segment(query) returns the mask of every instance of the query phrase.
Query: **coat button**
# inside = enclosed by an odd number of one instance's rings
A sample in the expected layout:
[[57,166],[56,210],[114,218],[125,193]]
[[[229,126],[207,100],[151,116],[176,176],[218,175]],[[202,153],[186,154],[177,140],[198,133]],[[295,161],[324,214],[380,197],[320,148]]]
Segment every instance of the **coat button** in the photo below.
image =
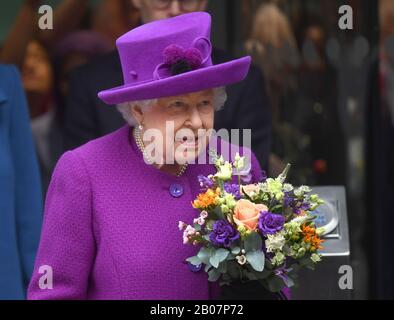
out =
[[169,189],[170,194],[174,197],[177,198],[181,196],[182,196],[184,190],[183,189],[182,185],[178,184],[172,184]]

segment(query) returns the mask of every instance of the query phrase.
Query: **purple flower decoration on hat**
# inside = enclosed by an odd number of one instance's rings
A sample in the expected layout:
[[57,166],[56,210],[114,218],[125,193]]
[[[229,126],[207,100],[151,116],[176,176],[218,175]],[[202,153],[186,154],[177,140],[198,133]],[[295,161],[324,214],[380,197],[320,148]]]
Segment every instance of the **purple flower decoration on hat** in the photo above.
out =
[[198,69],[201,66],[203,58],[201,52],[197,48],[193,48],[185,49],[183,47],[173,44],[165,48],[163,53],[164,59],[164,65],[169,68],[172,75],[175,75],[194,70]]
[[264,235],[270,234],[274,234],[279,231],[283,229],[285,221],[285,217],[279,214],[275,214],[267,211],[263,211],[260,215],[258,225],[260,232]]

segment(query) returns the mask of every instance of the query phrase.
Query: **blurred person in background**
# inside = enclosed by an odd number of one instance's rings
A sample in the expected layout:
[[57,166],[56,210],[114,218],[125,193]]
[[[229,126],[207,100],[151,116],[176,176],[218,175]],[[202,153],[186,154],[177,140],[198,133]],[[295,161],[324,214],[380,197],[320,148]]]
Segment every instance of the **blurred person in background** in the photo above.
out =
[[14,64],[21,68],[24,62],[28,46],[33,40],[37,40],[44,47],[50,52],[57,42],[65,36],[69,32],[77,28],[87,13],[89,0],[64,0],[54,9],[53,18],[53,29],[46,30],[41,30],[38,26],[38,21],[39,17],[38,12],[40,5],[44,4],[42,0],[24,0],[20,8],[13,24],[3,44],[0,54],[0,61],[4,63]]
[[302,37],[301,41],[302,61],[298,75],[298,82],[297,97],[293,105],[288,108],[289,117],[295,126],[307,137],[309,153],[312,157],[304,164],[310,172],[310,176],[306,176],[309,184],[323,185],[346,184],[346,142],[344,133],[338,125],[340,121],[340,116],[338,110],[338,95],[336,83],[337,79],[336,69],[327,61],[326,50],[327,39],[325,31],[318,18],[311,16],[301,30]]
[[48,143],[50,135],[50,129],[54,116],[54,98],[53,85],[54,79],[53,70],[48,52],[42,44],[36,40],[32,40],[27,46],[24,62],[22,66],[22,79],[23,87],[26,93],[30,112],[30,120],[32,132],[39,161],[42,180],[44,189],[46,189],[52,166],[52,157],[49,144]]
[[30,128],[28,110],[25,95],[22,88],[20,77],[15,67],[0,64],[0,262],[0,300],[7,299],[24,299],[27,286],[31,276],[40,234],[42,217],[42,198],[39,171]]
[[115,41],[120,36],[136,26],[141,24],[140,12],[133,4],[131,0],[102,0],[92,13],[91,22],[91,29],[96,32],[99,33],[108,40],[114,50],[115,50]]
[[[69,97],[65,113],[65,149],[72,149],[81,145],[88,141],[114,131],[123,125],[123,119],[113,108],[109,108],[98,99],[97,94],[103,88],[119,86],[123,80],[119,58],[117,51],[113,52],[93,62],[79,68],[71,76]],[[271,113],[268,98],[265,92],[265,84],[260,70],[256,67],[252,66],[246,79],[240,83],[227,87],[228,98],[225,108],[216,115],[215,129],[237,129],[248,128],[252,129],[252,147],[264,170],[268,168],[268,157],[270,148],[271,124]],[[207,0],[182,0],[178,1],[164,0],[130,0],[134,7],[139,8],[142,23],[163,19],[194,11],[205,11],[207,4]],[[233,59],[232,55],[213,47],[213,63],[222,63]]]
[[299,170],[298,159],[305,159],[305,153],[300,154],[300,148],[305,145],[302,134],[299,132],[299,128],[294,127],[284,119],[288,110],[287,106],[293,102],[297,89],[297,73],[300,62],[300,57],[294,35],[289,21],[287,17],[277,5],[272,3],[264,3],[258,9],[254,17],[251,35],[245,44],[246,51],[252,56],[254,62],[260,66],[264,73],[266,81],[266,88],[271,101],[273,118],[273,145],[272,152],[270,156],[270,170],[269,175],[277,176],[284,168],[288,161],[296,165],[294,170]]
[[[4,61],[18,65],[22,73],[22,80],[29,104],[32,130],[39,161],[44,193],[46,192],[54,166],[63,150],[63,136],[62,129],[64,109],[64,102],[68,92],[67,86],[69,73],[76,67],[87,62],[95,56],[102,54],[111,50],[111,39],[97,32],[72,30],[82,25],[89,15],[87,1],[64,0],[56,7],[54,15],[54,30],[38,30],[37,25],[37,11],[41,1],[31,1],[24,1],[6,40],[0,55]],[[59,22],[65,21],[64,25],[59,26]],[[20,37],[15,38],[16,34],[21,34]],[[103,33],[106,28],[100,28]],[[103,5],[109,2],[103,1]]]
[[334,71],[327,62],[325,51],[326,41],[325,33],[323,28],[314,17],[305,17],[305,21],[301,27],[300,51],[299,49],[288,17],[276,4],[268,3],[260,6],[254,18],[251,36],[245,43],[246,50],[262,68],[266,76],[268,92],[272,101],[273,119],[273,140],[269,174],[274,176],[280,173],[286,163],[290,162],[295,165],[288,177],[297,184],[337,184],[345,180],[345,151],[344,138],[341,130],[336,130],[336,125],[339,121],[336,87],[331,84],[335,82],[336,76]]
[[55,112],[53,113],[48,133],[50,134],[45,138],[46,143],[49,147],[50,160],[48,169],[45,175],[45,190],[46,190],[50,180],[52,172],[57,161],[63,152],[63,133],[64,115],[66,104],[66,100],[69,93],[69,77],[71,72],[79,66],[85,64],[94,58],[105,54],[112,50],[112,46],[104,36],[98,32],[86,30],[78,30],[67,35],[57,44],[53,51],[52,58],[52,63],[54,74],[54,85],[53,91],[55,103]]

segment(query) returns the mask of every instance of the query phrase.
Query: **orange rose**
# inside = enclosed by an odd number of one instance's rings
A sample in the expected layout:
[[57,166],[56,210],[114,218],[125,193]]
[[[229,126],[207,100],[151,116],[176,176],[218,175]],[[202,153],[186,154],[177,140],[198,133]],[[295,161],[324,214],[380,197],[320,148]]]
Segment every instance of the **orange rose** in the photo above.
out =
[[256,229],[261,211],[268,211],[268,209],[265,205],[261,204],[255,204],[248,200],[242,199],[236,202],[236,206],[235,204],[233,219],[235,223],[239,226],[245,226],[249,230],[253,231]]

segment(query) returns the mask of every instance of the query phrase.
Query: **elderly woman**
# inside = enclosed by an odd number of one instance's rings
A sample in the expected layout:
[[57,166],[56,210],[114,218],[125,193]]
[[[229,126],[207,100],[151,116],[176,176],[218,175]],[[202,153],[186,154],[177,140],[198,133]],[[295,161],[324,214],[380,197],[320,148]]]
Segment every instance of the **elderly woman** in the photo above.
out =
[[[117,43],[125,82],[123,86],[99,92],[99,98],[110,104],[117,104],[129,123],[117,131],[64,154],[59,161],[54,172],[47,196],[42,236],[33,276],[29,289],[29,299],[209,299],[215,291],[208,283],[206,274],[193,269],[183,259],[196,253],[194,247],[183,245],[178,225],[179,220],[189,221],[196,217],[190,203],[200,191],[198,176],[215,173],[214,165],[194,163],[197,156],[208,153],[206,146],[210,134],[205,131],[213,127],[215,110],[224,104],[225,94],[222,86],[242,80],[247,73],[251,59],[247,57],[212,66],[210,37],[210,14],[199,12],[150,23],[133,30],[118,39]],[[250,175],[253,182],[259,179],[260,167],[252,154]],[[150,144],[159,156],[155,158],[147,149]],[[153,131],[154,142],[148,143]],[[178,135],[183,130],[189,134]],[[173,131],[169,134],[168,123]]]

